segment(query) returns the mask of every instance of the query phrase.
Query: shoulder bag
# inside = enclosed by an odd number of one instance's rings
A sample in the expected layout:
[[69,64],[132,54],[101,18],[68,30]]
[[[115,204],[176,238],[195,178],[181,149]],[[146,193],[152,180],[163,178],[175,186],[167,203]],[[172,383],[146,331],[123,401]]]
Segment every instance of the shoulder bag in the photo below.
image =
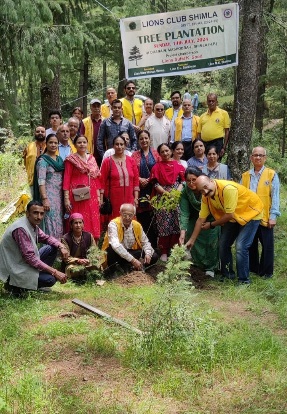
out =
[[90,187],[90,176],[88,173],[88,177],[89,181],[88,186],[78,185],[76,188],[72,189],[73,196],[75,201],[77,202],[87,200],[91,198]]

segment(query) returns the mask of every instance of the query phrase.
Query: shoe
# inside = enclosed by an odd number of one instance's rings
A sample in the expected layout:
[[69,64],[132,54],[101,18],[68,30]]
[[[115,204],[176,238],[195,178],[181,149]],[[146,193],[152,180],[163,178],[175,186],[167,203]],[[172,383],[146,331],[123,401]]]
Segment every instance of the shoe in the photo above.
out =
[[163,262],[167,262],[168,258],[167,259],[167,254],[162,254],[160,258],[161,261]]
[[269,275],[265,275],[261,277],[264,279],[269,279],[273,277],[273,274]]
[[47,293],[52,291],[51,287],[41,287],[37,289],[38,292]]
[[250,280],[239,280],[238,283],[238,285],[241,285],[250,286],[251,282]]
[[208,270],[205,272],[205,275],[210,277],[214,278],[214,271]]

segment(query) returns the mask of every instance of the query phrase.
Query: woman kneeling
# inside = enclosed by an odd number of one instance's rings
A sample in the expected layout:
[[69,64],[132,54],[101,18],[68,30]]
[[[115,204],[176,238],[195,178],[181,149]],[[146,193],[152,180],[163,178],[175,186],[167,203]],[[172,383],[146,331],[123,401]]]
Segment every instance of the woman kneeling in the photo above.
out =
[[[75,279],[81,279],[85,278],[86,270],[92,270],[92,266],[90,266],[90,262],[87,257],[87,253],[90,247],[96,245],[95,241],[91,233],[83,231],[84,225],[83,216],[79,213],[75,213],[70,216],[70,231],[64,235],[61,241],[65,246],[68,250],[69,254],[67,259],[63,260],[63,270],[66,274],[68,278]],[[80,271],[79,266],[83,266],[86,268]]]

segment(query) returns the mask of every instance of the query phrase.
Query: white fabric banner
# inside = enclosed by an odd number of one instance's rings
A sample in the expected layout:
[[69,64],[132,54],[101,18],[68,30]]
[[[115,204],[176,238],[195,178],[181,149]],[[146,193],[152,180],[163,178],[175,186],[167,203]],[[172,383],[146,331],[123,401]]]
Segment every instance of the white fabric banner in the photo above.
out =
[[120,20],[120,27],[126,74],[126,79],[180,75],[195,72],[208,71],[238,65],[238,43],[239,7],[237,3],[231,3],[222,5],[156,14],[126,18]]

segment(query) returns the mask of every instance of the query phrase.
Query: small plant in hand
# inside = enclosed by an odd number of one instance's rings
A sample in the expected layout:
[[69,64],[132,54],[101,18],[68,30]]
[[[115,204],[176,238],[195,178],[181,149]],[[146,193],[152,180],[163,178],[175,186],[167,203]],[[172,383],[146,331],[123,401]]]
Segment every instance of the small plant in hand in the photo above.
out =
[[160,197],[157,195],[151,198],[145,197],[140,199],[140,202],[149,202],[153,209],[158,210],[165,209],[166,211],[170,211],[174,210],[178,207],[181,193],[182,192],[175,189],[174,189],[169,192],[165,192],[164,194],[160,195]]
[[98,246],[91,246],[87,253],[87,259],[88,259],[90,263],[88,268],[82,265],[74,266],[73,271],[76,272],[82,272],[86,275],[87,279],[87,281],[92,281],[95,279],[99,279],[103,277],[102,265],[104,262],[106,257],[106,253],[100,249],[99,248]]

